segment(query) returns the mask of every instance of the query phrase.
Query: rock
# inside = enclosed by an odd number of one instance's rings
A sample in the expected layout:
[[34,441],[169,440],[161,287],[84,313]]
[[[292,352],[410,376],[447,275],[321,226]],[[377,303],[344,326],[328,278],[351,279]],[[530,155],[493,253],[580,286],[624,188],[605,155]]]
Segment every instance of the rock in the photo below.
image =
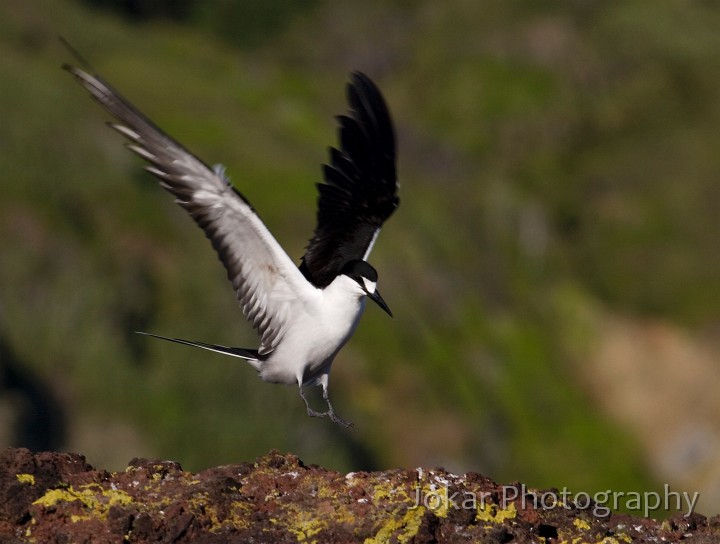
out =
[[536,491],[517,483],[505,487],[473,472],[461,477],[440,469],[395,470],[341,474],[315,466],[306,466],[298,457],[273,451],[251,463],[215,467],[195,474],[186,471],[176,462],[134,458],[124,472],[110,473],[92,468],[81,455],[37,452],[9,448],[0,453],[0,542],[91,543],[202,542],[206,543],[287,542],[443,543],[466,542],[522,543],[543,541],[670,542],[691,538],[698,542],[720,542],[720,522],[696,514],[687,518],[680,515],[663,522],[621,514],[610,514],[587,503],[582,508],[562,500],[556,491]]

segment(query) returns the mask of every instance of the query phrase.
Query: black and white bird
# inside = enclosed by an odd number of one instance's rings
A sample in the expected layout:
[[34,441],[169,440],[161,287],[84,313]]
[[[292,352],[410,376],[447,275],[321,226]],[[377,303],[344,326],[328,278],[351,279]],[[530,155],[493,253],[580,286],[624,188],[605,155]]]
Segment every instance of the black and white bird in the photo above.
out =
[[[324,165],[324,182],[317,185],[319,192],[316,228],[298,268],[278,243],[244,196],[230,184],[221,165],[210,167],[165,133],[100,77],[78,67],[63,65],[103,108],[119,121],[108,125],[129,140],[127,147],[149,163],[145,169],[158,178],[162,187],[167,190],[205,232],[226,270],[244,314],[259,335],[261,345],[256,349],[235,348],[144,333],[155,337],[245,359],[265,381],[283,384],[297,384],[309,416],[328,417],[335,423],[352,426],[335,413],[328,397],[328,378],[334,358],[356,329],[368,297],[392,316],[377,287],[378,275],[367,259],[382,226],[398,206],[396,171],[396,146],[394,130],[387,106],[379,90],[365,74],[354,71],[347,86],[348,114],[338,116],[340,146],[330,149],[329,164]],[[327,409],[323,412],[312,410],[302,388],[312,385],[321,385]]]

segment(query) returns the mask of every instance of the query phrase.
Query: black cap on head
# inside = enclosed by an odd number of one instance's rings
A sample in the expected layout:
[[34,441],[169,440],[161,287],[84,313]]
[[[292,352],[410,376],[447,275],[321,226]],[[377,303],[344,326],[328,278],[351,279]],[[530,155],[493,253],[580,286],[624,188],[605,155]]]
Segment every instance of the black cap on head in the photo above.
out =
[[[368,297],[376,303],[382,309],[392,317],[392,313],[388,306],[383,299],[377,289],[376,285],[378,277],[377,271],[368,263],[362,260],[354,260],[346,263],[341,270],[341,274],[349,277],[356,281],[363,289]],[[371,282],[372,286],[368,286],[367,282]]]
[[346,275],[354,279],[364,278],[373,282],[377,282],[378,276],[377,271],[367,262],[363,260],[353,260],[348,262],[341,268],[341,274]]

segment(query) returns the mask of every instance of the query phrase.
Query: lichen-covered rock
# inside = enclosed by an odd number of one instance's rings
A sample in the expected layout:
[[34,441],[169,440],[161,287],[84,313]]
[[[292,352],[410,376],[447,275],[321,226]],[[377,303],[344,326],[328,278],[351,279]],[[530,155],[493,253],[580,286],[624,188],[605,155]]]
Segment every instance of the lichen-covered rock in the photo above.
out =
[[614,543],[672,541],[693,539],[697,542],[720,542],[720,521],[697,515],[675,518],[663,522],[617,514],[598,515],[592,504],[578,506],[546,499],[554,492],[543,492],[543,503],[538,505],[537,492],[518,484],[502,486],[473,472],[459,477],[438,468],[343,474],[304,464],[296,456],[273,451],[254,462],[217,467],[195,474],[183,471],[178,463],[134,458],[124,472],[112,473],[91,468],[79,454],[32,453],[25,449],[8,449],[0,453],[0,542],[77,543],[166,542],[243,543],[250,542],[351,543],[510,542],[517,543],[550,541]]

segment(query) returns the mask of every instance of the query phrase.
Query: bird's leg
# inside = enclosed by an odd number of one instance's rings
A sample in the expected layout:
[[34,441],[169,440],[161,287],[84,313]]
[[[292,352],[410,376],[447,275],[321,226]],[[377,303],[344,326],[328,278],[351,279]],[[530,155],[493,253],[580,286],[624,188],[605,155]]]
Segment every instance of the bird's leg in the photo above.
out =
[[330,402],[328,394],[327,387],[323,383],[323,397],[326,402],[328,407],[328,411],[322,415],[326,415],[336,424],[349,428],[353,427],[353,423],[345,420],[336,415],[332,406]]
[[345,420],[337,416],[329,400],[327,388],[327,381],[320,383],[323,387],[323,398],[327,404],[329,410],[325,412],[318,412],[311,407],[305,395],[303,386],[299,383],[299,392],[301,397],[305,404],[307,410],[307,414],[312,417],[329,417],[332,422],[347,428],[353,427],[353,423]]
[[311,408],[307,399],[305,396],[303,386],[299,384],[299,389],[300,395],[305,404],[307,410],[307,414],[312,417],[324,417],[329,414],[325,413],[318,412]]

